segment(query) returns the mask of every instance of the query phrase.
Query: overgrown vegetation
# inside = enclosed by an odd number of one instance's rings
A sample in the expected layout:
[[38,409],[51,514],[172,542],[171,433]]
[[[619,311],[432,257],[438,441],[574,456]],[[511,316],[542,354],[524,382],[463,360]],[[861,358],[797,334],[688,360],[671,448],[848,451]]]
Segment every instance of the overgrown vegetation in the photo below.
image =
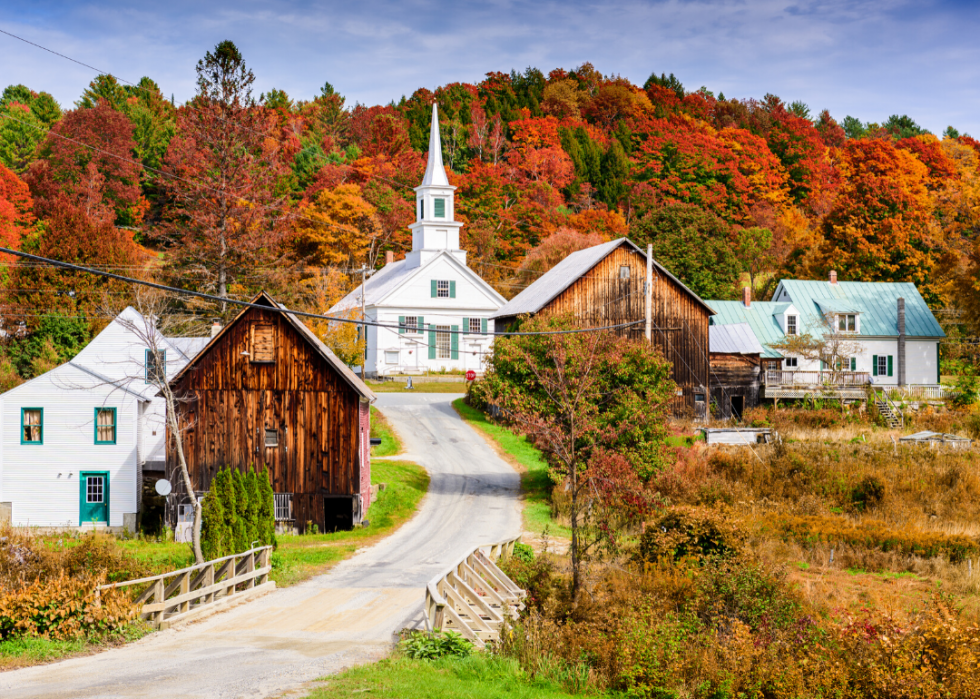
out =
[[377,457],[394,456],[402,451],[402,445],[397,434],[391,426],[382,412],[373,406],[371,406],[371,438],[381,438],[381,444],[371,448],[371,457]]

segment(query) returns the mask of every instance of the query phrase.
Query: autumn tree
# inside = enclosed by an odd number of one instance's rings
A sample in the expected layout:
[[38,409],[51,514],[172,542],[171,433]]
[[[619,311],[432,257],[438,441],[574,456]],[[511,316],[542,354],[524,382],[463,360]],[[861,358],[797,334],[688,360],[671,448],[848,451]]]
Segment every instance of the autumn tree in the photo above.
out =
[[[352,288],[351,278],[336,268],[310,270],[311,274],[300,282],[304,292],[304,310],[325,316]],[[309,318],[303,318],[310,328],[340,360],[349,365],[361,365],[366,344],[366,338],[359,330],[360,325],[350,322],[342,322]],[[346,320],[360,320],[359,305],[331,315]]]
[[0,164],[19,174],[23,173],[36,158],[39,144],[43,141],[46,129],[41,122],[31,111],[28,106],[16,101],[0,104]]
[[307,264],[323,267],[337,265],[350,269],[368,261],[368,253],[376,246],[381,230],[377,217],[377,210],[362,198],[360,188],[353,184],[343,184],[334,189],[320,191],[312,201],[299,207],[299,216],[295,219],[296,231],[294,243],[297,254]]
[[[571,533],[572,597],[576,601],[582,586],[582,563],[604,543],[614,542],[617,530],[636,524],[654,505],[657,497],[646,484],[671,461],[666,445],[667,412],[674,390],[669,363],[648,343],[629,340],[607,332],[506,337],[496,341],[483,379],[474,386],[470,398],[478,404],[496,406],[506,419],[543,449],[557,490],[567,495]],[[525,320],[522,331],[572,330],[576,324],[569,316]]]
[[[0,243],[5,247],[16,249],[20,248],[22,238],[32,232],[35,227],[35,219],[32,208],[32,201],[27,185],[10,170],[0,165]],[[0,259],[7,262],[12,258],[8,255],[0,255]]]
[[173,176],[163,185],[170,202],[164,234],[169,247],[168,270],[183,283],[227,297],[233,284],[250,290],[282,274],[288,259],[287,239],[291,228],[285,217],[286,198],[278,185],[288,173],[292,144],[278,131],[276,115],[255,104],[252,94],[253,74],[232,41],[221,42],[197,64],[198,90],[191,104],[178,110],[176,134],[170,143],[164,165]]
[[529,251],[518,271],[518,275],[524,283],[531,283],[555,266],[569,255],[573,253],[605,242],[601,235],[594,233],[583,233],[567,227],[562,227],[550,235],[537,246]]

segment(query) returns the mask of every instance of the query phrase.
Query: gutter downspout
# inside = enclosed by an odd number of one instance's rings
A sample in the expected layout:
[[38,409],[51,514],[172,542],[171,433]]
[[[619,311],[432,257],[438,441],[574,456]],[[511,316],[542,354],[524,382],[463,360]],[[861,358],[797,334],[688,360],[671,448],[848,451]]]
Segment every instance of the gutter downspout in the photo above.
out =
[[898,371],[897,382],[898,386],[906,386],[906,331],[905,302],[904,298],[897,298],[898,328],[898,355],[897,359],[898,365]]

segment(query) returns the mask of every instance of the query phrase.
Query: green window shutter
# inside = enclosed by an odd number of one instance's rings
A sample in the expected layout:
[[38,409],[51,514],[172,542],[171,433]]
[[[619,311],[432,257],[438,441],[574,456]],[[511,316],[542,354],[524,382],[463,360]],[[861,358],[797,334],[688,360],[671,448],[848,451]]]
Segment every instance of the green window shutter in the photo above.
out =
[[887,361],[887,376],[891,377],[893,374],[893,356],[888,354]]
[[856,359],[857,358],[853,357],[850,360],[850,369],[852,372],[857,370],[856,369]]
[[872,361],[872,376],[878,376],[878,356],[873,354]]
[[450,298],[456,298],[456,281],[451,279],[450,284]]
[[465,335],[469,333],[469,318],[464,317],[462,323],[462,331]]
[[398,329],[399,334],[401,334],[405,332],[405,316],[399,316],[399,331]]
[[418,332],[423,332],[425,328],[424,319],[424,317],[419,316],[417,320],[417,324]]
[[431,288],[431,298],[436,298],[438,293],[437,288],[437,280],[431,280],[430,284]]
[[428,359],[436,359],[436,334],[434,325],[429,325],[428,330]]
[[444,198],[434,198],[434,218],[445,218],[445,207],[446,203]]
[[481,325],[482,333],[486,334],[488,331],[488,321],[486,318],[482,318],[484,319],[481,319]]
[[455,326],[451,326],[452,331],[454,331],[451,336],[451,359],[455,360],[459,359],[459,326],[453,325]]

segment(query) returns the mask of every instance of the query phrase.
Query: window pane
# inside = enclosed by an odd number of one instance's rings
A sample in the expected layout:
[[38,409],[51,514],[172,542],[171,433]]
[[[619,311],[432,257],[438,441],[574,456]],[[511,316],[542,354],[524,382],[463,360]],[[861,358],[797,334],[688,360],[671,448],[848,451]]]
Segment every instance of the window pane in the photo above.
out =
[[450,294],[450,282],[447,280],[438,280],[437,283],[437,297],[442,298],[449,298]]
[[436,338],[437,358],[442,359],[451,359],[451,326],[447,325],[441,325],[436,327]]
[[405,316],[405,326],[406,332],[414,333],[418,331],[418,317],[414,316]]
[[852,332],[856,330],[856,316],[854,315],[847,316],[847,321],[848,325],[847,329]]
[[42,426],[41,421],[41,410],[24,410],[22,414],[23,416],[23,442],[41,443]]
[[86,495],[87,503],[93,503],[95,504],[102,503],[104,499],[104,477],[100,476],[88,476],[86,479]]
[[278,430],[274,429],[265,429],[265,446],[270,447],[274,446],[278,446]]
[[469,318],[469,325],[468,329],[470,333],[478,333],[482,332],[482,324],[480,318]]
[[620,267],[620,276],[619,274],[621,280],[629,280],[630,276],[631,267],[624,265]]
[[111,409],[99,409],[97,412],[97,441],[113,443],[116,439],[115,426],[115,411]]

